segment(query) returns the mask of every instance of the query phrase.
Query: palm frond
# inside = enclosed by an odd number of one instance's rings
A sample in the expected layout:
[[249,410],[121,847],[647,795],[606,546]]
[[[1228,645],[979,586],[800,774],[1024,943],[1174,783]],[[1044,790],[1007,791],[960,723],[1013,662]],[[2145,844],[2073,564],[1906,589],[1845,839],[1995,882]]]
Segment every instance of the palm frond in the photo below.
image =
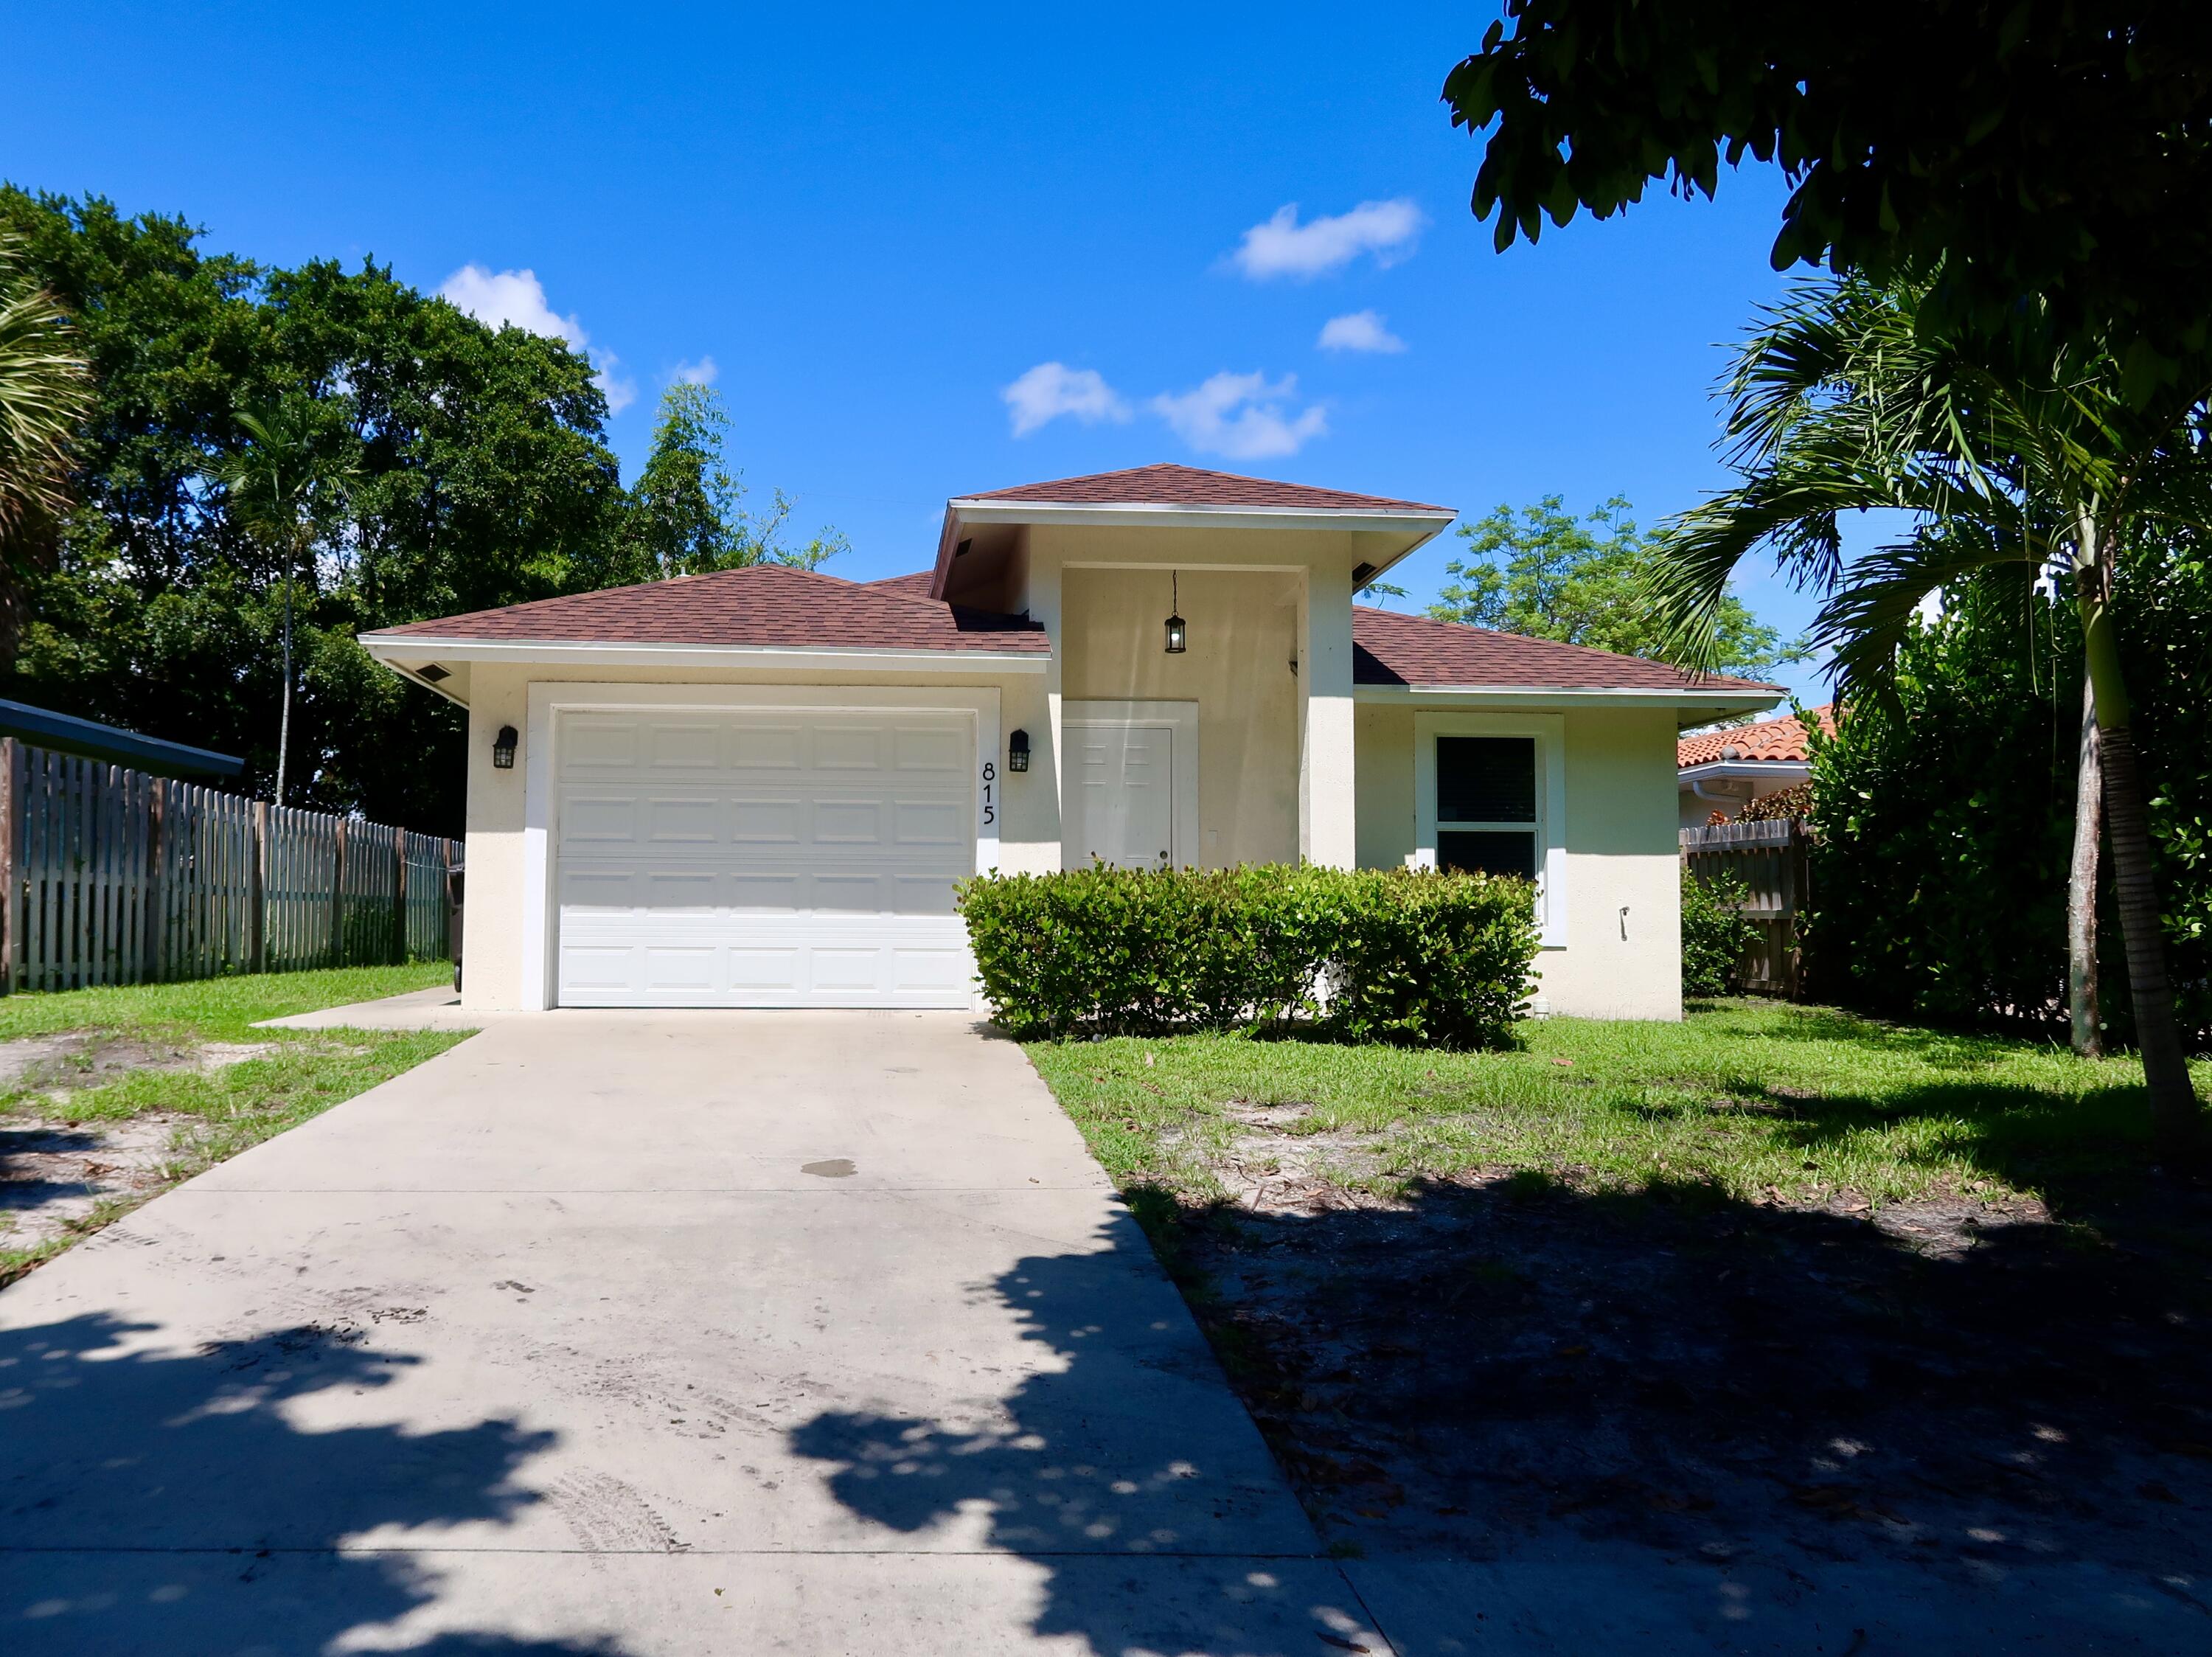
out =
[[0,544],[13,539],[33,518],[58,518],[70,505],[69,481],[73,441],[93,407],[90,369],[78,349],[67,316],[54,297],[22,277],[13,243],[0,241]]

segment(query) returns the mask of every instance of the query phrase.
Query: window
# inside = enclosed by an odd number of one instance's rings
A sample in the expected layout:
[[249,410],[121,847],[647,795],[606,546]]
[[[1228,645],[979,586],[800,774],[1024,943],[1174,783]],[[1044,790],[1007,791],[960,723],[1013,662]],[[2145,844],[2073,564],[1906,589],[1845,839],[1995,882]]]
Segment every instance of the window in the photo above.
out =
[[1538,871],[1535,741],[1530,737],[1439,736],[1435,739],[1436,857],[1438,868],[1534,879]]

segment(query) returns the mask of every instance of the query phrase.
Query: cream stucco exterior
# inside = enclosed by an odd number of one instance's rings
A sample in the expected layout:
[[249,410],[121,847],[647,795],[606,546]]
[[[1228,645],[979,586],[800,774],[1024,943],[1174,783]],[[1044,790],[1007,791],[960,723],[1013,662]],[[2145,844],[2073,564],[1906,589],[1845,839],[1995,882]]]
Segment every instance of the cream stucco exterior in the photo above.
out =
[[[1675,744],[1680,724],[1711,715],[1666,695],[1354,683],[1353,587],[1448,522],[1336,521],[1325,515],[984,510],[955,501],[935,584],[942,598],[1038,623],[1051,647],[1018,656],[979,634],[973,652],[557,645],[370,635],[370,650],[410,676],[434,659],[444,676],[435,686],[470,710],[464,1004],[482,1011],[544,1007],[556,998],[546,966],[556,927],[544,802],[561,708],[790,705],[967,710],[980,777],[990,768],[994,838],[978,838],[977,866],[1036,873],[1060,868],[1070,710],[1172,708],[1194,738],[1194,834],[1185,860],[1207,868],[1283,861],[1384,868],[1435,858],[1434,745],[1438,734],[1491,732],[1532,736],[1540,758],[1540,1009],[1558,1014],[1672,1020],[1680,1015]],[[521,734],[520,764],[495,768],[493,736],[507,726]],[[1163,649],[1163,622],[1173,606],[1187,621],[1188,650]],[[1029,770],[1006,770],[1007,744],[1016,730],[1028,737]]]

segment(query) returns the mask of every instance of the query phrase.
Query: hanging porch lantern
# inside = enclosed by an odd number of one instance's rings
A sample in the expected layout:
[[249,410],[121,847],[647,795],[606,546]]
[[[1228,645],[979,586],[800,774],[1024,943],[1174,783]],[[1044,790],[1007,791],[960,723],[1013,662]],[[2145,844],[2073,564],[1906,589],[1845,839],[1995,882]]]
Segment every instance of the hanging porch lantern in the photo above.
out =
[[1165,654],[1183,654],[1187,648],[1187,624],[1179,612],[1179,576],[1171,572],[1171,612],[1165,622]]

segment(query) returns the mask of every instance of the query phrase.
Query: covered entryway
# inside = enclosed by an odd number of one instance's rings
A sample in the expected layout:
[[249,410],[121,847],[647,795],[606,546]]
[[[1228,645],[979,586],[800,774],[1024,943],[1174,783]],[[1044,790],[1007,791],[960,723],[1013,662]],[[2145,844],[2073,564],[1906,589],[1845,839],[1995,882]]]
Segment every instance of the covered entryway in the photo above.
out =
[[689,709],[574,709],[556,715],[551,819],[557,932],[556,1002],[566,1006],[965,1008],[971,995],[972,965],[952,886],[976,869],[976,716],[943,709],[774,705]]

